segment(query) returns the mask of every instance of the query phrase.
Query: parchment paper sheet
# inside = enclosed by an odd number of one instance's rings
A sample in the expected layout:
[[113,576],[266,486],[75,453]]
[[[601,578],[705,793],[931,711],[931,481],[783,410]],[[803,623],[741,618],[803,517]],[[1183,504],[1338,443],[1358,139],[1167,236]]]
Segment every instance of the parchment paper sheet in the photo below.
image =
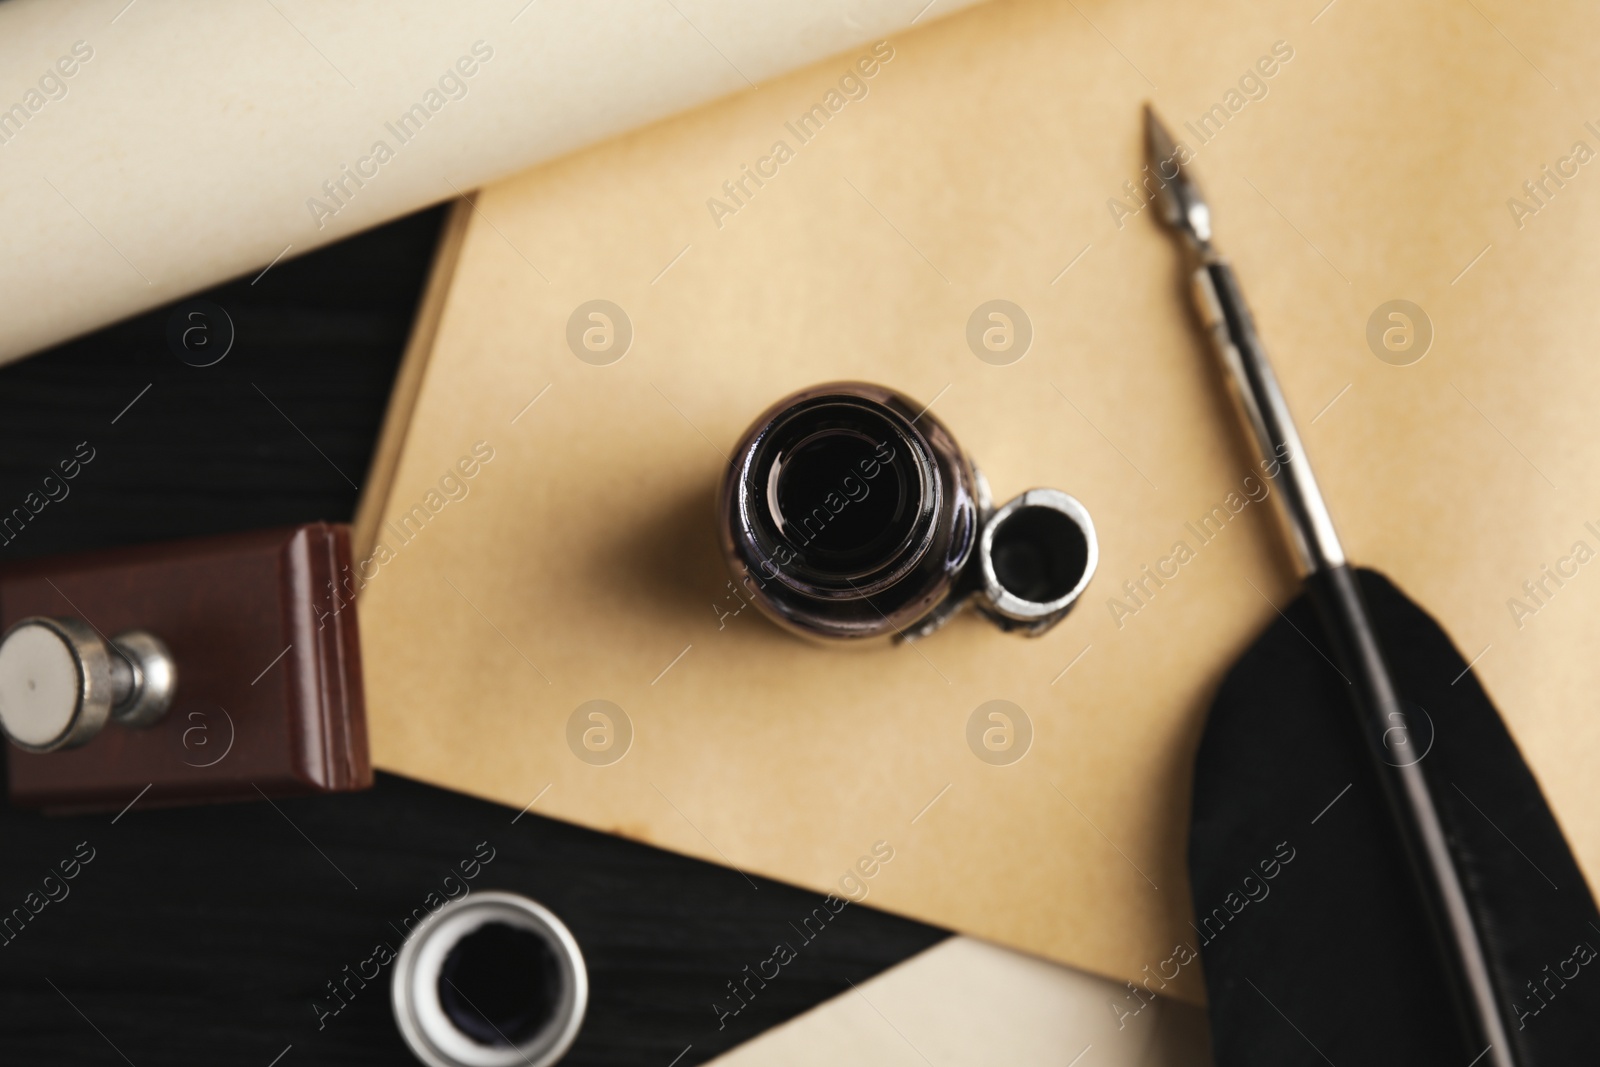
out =
[[[1293,589],[1277,539],[1185,301],[1176,248],[1124,185],[1142,180],[1140,104],[1151,97],[1182,136],[1210,115],[1196,163],[1353,559],[1383,569],[1440,617],[1500,706],[1591,877],[1600,863],[1600,805],[1596,801],[1600,514],[1594,342],[1600,322],[1600,169],[1576,158],[1599,150],[1600,15],[1579,4],[1313,2],[997,1],[892,39],[893,56],[808,139],[787,126],[829,97],[869,46],[485,189],[477,204],[399,466],[388,519],[425,508],[368,574],[362,609],[375,761],[381,766],[723,863],[838,892],[1119,979],[1173,972],[1174,946],[1193,939],[1184,870],[1189,769],[1203,710],[1221,673]],[[1041,641],[1021,640],[967,617],[919,645],[857,655],[805,646],[736,604],[713,544],[713,493],[732,443],[751,417],[787,390],[857,376],[897,386],[934,409],[982,464],[1000,499],[1037,484],[1074,492],[1096,517],[1101,570],[1077,612]],[[980,761],[966,740],[973,709],[995,698],[1015,702],[1032,723],[1031,748],[1009,767]],[[969,317],[991,299],[1014,301],[1032,322],[1031,349],[1005,367],[980,360],[967,341]],[[594,298],[622,307],[633,331],[625,357],[604,367],[576,358],[568,319]],[[620,706],[633,730],[626,757],[603,767],[581,759],[584,718],[569,746],[569,720],[591,699]],[[1394,298],[1419,304],[1433,333],[1424,358],[1403,367],[1384,360],[1402,361],[1425,322],[1374,315]],[[1199,965],[1181,964],[1164,992],[1199,999]],[[895,851],[869,878],[849,873],[880,841]],[[450,473],[478,444],[492,453],[468,481]],[[1314,810],[1290,848],[1318,849]],[[746,165],[768,176],[730,197]]]

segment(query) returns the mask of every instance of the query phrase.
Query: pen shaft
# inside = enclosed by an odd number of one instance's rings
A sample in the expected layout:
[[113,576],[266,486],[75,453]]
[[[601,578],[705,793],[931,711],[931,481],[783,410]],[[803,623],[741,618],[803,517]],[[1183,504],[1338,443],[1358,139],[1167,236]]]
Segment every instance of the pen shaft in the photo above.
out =
[[1330,515],[1232,269],[1207,249],[1192,278],[1194,299],[1246,429],[1260,452],[1264,471],[1276,488],[1277,510],[1348,693],[1423,904],[1469,1051],[1486,1067],[1515,1067],[1516,1062],[1477,929],[1419,758],[1408,719],[1354,572],[1348,565]]
[[1342,565],[1345,561],[1343,549],[1297,431],[1231,266],[1211,255],[1192,275],[1193,298],[1225,373],[1225,378],[1245,427],[1262,458],[1263,468],[1276,487],[1277,511],[1302,577],[1321,569]]

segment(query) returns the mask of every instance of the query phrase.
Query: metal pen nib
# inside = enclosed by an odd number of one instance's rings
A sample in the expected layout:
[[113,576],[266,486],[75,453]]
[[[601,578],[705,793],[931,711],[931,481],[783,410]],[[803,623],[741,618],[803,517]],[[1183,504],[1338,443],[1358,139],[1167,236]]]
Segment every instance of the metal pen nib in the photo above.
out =
[[1170,133],[1147,104],[1144,108],[1147,158],[1161,183],[1154,195],[1166,225],[1182,233],[1196,252],[1208,251],[1212,237],[1209,208],[1192,176],[1183,168],[1188,152],[1181,151]]
[[1192,297],[1243,420],[1258,449],[1261,470],[1276,490],[1277,506],[1312,603],[1346,684],[1396,831],[1429,921],[1442,970],[1461,1024],[1464,1043],[1485,1067],[1516,1067],[1518,1059],[1482,943],[1428,783],[1418,761],[1397,766],[1384,758],[1383,739],[1397,729],[1408,743],[1409,721],[1356,575],[1349,566],[1286,403],[1232,269],[1213,247],[1210,211],[1188,168],[1191,151],[1177,143],[1147,104],[1145,111],[1146,149],[1157,183],[1154,195],[1165,224],[1183,238],[1191,260]]

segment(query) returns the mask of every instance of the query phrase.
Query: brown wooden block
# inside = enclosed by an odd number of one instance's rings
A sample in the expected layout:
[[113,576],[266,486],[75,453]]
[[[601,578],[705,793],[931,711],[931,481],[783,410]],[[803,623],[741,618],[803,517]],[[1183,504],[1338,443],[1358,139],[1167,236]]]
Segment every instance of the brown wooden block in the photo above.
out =
[[149,786],[141,805],[355,790],[371,785],[356,608],[349,586],[350,544],[347,526],[316,523],[303,526],[28,561],[0,570],[0,627],[32,615],[80,617],[106,637],[132,628],[148,631],[167,643],[178,670],[173,705],[156,724],[138,729],[111,722],[82,747],[35,755],[7,743],[10,793],[15,804],[55,809],[120,808]]

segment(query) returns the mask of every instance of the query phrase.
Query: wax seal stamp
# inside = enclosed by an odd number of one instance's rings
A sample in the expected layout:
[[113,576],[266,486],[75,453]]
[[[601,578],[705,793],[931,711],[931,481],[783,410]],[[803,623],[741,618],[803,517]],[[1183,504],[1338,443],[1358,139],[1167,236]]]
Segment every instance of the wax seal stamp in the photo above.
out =
[[342,526],[312,522],[301,526],[20,561],[0,568],[0,728],[6,736],[7,788],[13,804],[56,811],[121,810],[136,796],[146,806],[359,790],[373,781],[366,741],[360,650],[348,533]]

